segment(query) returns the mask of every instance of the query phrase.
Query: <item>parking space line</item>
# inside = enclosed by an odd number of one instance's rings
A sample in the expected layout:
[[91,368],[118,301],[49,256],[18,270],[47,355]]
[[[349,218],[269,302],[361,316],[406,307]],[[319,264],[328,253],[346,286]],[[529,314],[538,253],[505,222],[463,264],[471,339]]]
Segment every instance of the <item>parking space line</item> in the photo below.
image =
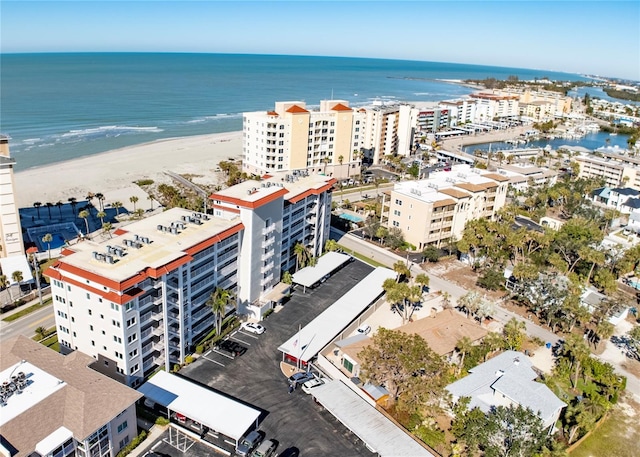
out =
[[257,340],[258,338],[257,336],[249,333],[239,330],[233,334],[235,335],[235,333],[239,333],[243,335]]
[[251,343],[242,340],[242,339],[235,337],[235,333],[234,335],[230,336],[230,338],[228,338],[238,342],[242,343],[248,346],[251,346]]
[[209,361],[210,361],[223,367],[226,366],[220,362],[217,361],[205,356],[202,357]]

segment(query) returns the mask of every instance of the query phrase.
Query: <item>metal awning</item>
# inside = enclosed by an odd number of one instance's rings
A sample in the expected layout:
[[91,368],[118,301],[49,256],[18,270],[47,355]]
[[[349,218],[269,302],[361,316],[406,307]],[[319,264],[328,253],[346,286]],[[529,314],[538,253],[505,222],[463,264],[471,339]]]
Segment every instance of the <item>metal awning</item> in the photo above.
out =
[[342,253],[334,252],[328,252],[319,258],[318,259],[316,265],[303,268],[291,276],[294,283],[299,284],[305,287],[310,287],[321,280],[326,275],[330,274],[342,265],[350,260],[350,256]]

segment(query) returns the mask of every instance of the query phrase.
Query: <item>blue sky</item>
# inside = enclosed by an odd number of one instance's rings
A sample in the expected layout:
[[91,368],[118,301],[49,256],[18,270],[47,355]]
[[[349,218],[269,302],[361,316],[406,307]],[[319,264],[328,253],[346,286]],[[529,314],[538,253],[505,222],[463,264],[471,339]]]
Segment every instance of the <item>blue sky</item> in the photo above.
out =
[[0,6],[0,50],[4,53],[27,52],[110,51],[202,52],[345,56],[452,62],[530,68],[602,75],[640,80],[640,2],[636,1],[455,1],[312,1],[300,0],[287,2],[261,1],[103,1],[1,1]]

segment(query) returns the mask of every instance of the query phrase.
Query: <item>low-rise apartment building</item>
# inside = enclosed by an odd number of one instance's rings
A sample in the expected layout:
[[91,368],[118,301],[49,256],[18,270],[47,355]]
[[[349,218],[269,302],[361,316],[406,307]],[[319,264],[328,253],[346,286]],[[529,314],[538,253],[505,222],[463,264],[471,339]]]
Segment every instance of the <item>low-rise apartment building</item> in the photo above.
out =
[[71,456],[88,457],[115,457],[137,434],[135,402],[143,395],[93,370],[90,366],[98,364],[93,358],[79,352],[64,356],[22,335],[2,342],[0,349],[0,433],[2,439],[0,446],[0,455],[18,457],[26,456],[61,457]]
[[117,229],[112,238],[84,241],[65,249],[62,257],[44,273],[50,277],[57,330],[61,346],[67,350],[79,350],[97,359],[100,371],[134,387],[160,365],[168,370],[184,361],[204,335],[212,330],[215,318],[207,301],[216,287],[228,290],[237,298],[225,310],[225,315],[236,312],[258,319],[283,296],[284,290],[278,287],[282,272],[295,267],[294,245],[303,243],[312,255],[319,255],[329,232],[332,186],[336,180],[321,175],[275,174],[258,181],[248,181],[211,195],[213,216],[175,208]]
[[383,199],[382,208],[382,223],[390,229],[397,228],[401,230],[405,240],[420,250],[429,245],[440,246],[442,243],[459,239],[467,221],[483,217],[493,218],[498,210],[505,205],[509,177],[461,164],[453,166],[451,172],[442,171],[433,173],[429,179],[418,181],[408,181],[395,184],[393,189]]
[[640,190],[640,166],[625,160],[621,160],[622,156],[609,154],[607,157],[600,157],[588,155],[584,155],[578,156],[573,159],[577,162],[580,168],[579,173],[579,177],[584,178],[603,178],[607,187],[629,187],[635,189]]
[[492,93],[486,93],[482,92],[469,95],[476,102],[475,115],[475,122],[480,122],[491,121],[497,118],[506,118],[517,117],[519,114],[519,96],[514,94]]

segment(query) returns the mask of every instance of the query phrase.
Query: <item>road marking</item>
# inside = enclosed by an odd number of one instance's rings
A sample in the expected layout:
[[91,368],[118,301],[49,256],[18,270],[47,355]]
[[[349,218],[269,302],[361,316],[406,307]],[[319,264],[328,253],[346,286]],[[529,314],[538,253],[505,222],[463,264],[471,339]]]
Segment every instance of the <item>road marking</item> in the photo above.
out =
[[28,328],[34,328],[38,326],[39,326],[39,324],[45,321],[50,319],[51,317],[52,316],[47,316],[29,325],[28,324]]
[[222,352],[214,349],[213,352],[222,356],[228,358],[232,360],[235,358]]
[[220,362],[217,361],[205,356],[202,357],[209,361],[210,361],[223,367],[226,366]]
[[247,332],[245,331],[240,330],[235,333],[240,333],[244,336],[247,336],[256,339],[258,339],[258,336],[255,335]]
[[235,337],[235,334],[229,338],[232,339],[235,341],[242,343],[246,345],[251,346],[251,343],[249,343],[240,339],[240,338]]

